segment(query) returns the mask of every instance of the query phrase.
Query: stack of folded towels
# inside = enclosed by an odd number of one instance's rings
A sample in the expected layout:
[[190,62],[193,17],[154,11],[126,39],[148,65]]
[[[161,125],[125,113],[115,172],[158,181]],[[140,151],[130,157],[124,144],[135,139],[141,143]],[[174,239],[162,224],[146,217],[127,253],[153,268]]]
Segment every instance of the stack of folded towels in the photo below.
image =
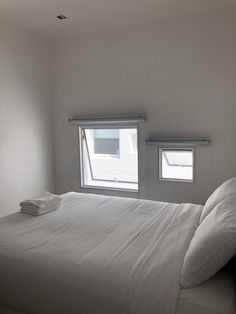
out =
[[61,201],[61,197],[57,195],[52,194],[48,192],[45,192],[40,195],[36,197],[22,201],[20,204],[21,210],[21,212],[35,216],[37,216],[45,214],[56,209],[60,206]]

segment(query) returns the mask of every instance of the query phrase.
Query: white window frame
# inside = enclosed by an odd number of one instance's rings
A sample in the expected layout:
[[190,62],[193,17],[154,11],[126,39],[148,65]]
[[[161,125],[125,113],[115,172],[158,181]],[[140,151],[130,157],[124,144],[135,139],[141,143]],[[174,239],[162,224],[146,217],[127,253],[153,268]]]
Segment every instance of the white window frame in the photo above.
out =
[[[158,160],[159,166],[159,180],[161,181],[187,183],[194,183],[195,181],[195,159],[195,147],[184,147],[168,146],[158,147],[158,156],[159,162]],[[185,151],[192,151],[193,157],[192,176],[192,180],[183,179],[171,178],[164,178],[162,175],[162,153],[164,150],[168,150]]]
[[[95,123],[84,124],[80,126],[78,126],[79,140],[79,152],[80,174],[80,185],[81,189],[92,189],[101,190],[112,191],[129,192],[139,194],[140,190],[140,154],[139,145],[139,124],[140,123],[136,122],[123,123],[115,121],[114,122],[110,121],[109,123],[101,123],[97,124],[94,122]],[[82,131],[84,129],[96,129],[94,128],[101,129],[122,129],[136,128],[137,130],[137,151],[138,157],[137,159],[138,163],[137,167],[138,175],[137,189],[121,188],[113,187],[109,187],[93,185],[89,185],[85,184],[84,169],[84,163],[83,158],[84,154],[83,150]],[[110,156],[106,156],[107,159]],[[109,180],[105,180],[103,181],[107,181]]]

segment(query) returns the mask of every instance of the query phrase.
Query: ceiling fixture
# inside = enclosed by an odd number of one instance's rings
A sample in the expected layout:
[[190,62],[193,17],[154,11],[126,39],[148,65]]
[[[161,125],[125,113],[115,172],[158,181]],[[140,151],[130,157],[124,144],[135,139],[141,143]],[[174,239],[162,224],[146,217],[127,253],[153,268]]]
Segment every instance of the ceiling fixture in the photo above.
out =
[[60,20],[68,19],[67,18],[65,15],[61,14],[57,16],[56,17]]

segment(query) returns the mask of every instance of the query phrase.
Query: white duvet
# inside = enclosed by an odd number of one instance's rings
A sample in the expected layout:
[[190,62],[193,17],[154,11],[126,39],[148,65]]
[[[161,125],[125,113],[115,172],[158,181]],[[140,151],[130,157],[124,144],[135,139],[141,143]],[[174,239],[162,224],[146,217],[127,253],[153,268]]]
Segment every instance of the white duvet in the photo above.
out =
[[38,313],[45,314],[175,314],[179,293],[179,282],[184,256],[197,227],[203,206],[190,204],[172,204],[159,202],[86,194],[80,194],[72,192],[62,195],[62,204],[59,209],[44,216],[34,217],[19,213],[0,219],[0,302],[30,314]]

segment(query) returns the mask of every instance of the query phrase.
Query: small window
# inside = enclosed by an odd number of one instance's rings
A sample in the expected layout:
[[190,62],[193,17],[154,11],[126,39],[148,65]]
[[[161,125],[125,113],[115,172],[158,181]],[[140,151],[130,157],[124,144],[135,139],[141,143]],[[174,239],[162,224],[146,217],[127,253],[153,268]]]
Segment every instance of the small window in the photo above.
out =
[[108,189],[113,189],[138,191],[138,153],[137,144],[138,138],[137,125],[131,125],[122,127],[117,126],[111,127],[112,126],[95,127],[97,126],[80,127],[80,141],[81,153],[80,157],[81,161],[82,185],[84,187],[88,187]]
[[179,149],[163,148],[159,148],[159,169],[160,179],[162,180],[190,182],[193,182],[193,159],[194,153],[193,149]]

